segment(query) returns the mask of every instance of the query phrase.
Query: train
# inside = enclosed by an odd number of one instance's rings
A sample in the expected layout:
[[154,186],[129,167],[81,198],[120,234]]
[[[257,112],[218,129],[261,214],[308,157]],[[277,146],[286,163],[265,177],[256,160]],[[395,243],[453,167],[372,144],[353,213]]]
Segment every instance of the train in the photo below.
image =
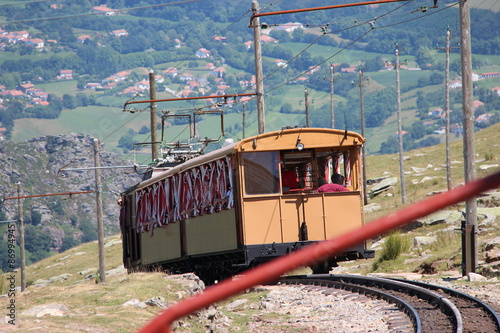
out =
[[[218,149],[154,171],[148,179],[144,179],[121,194],[120,224],[123,244],[123,263],[129,272],[159,270],[175,273],[193,272],[209,285],[250,268],[317,242],[338,236],[361,227],[365,224],[363,208],[362,149],[365,139],[356,132],[323,128],[286,128],[261,134],[230,143]],[[314,273],[326,273],[342,261],[374,257],[374,252],[366,242],[311,267]],[[333,173],[343,175],[345,192],[319,192],[318,187],[326,180],[330,180]]]

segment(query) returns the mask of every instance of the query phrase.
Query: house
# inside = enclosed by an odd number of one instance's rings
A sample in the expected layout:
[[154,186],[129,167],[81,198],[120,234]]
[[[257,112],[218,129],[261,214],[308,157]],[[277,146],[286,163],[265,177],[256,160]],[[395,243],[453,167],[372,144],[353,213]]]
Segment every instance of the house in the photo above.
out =
[[253,41],[248,41],[243,44],[246,46],[247,50],[249,50],[253,44]]
[[262,36],[260,38],[261,42],[266,43],[272,43],[277,44],[279,41],[276,39],[266,35],[260,35]]
[[183,73],[185,74],[180,75],[179,79],[182,81],[188,81],[196,79],[194,77],[194,76],[188,73]]
[[87,89],[96,90],[101,87],[101,84],[100,83],[96,83],[90,82],[85,85],[84,89]]
[[99,14],[104,14],[107,16],[117,15],[118,13],[118,11],[114,9],[108,8],[106,4],[104,4],[102,5],[93,7],[93,12]]
[[40,48],[44,47],[44,40],[39,38],[32,38],[34,39],[29,39],[25,40],[25,43],[28,45],[30,45],[36,48]]
[[200,48],[200,49],[196,51],[195,55],[199,58],[209,58],[210,56],[210,51],[204,48]]
[[210,73],[210,74],[215,76],[219,78],[221,78],[225,75],[226,71],[225,68],[221,67],[220,67],[218,68],[217,68]]
[[170,78],[173,78],[178,75],[178,69],[174,67],[169,67],[171,68],[168,68],[164,71],[162,72]]
[[274,59],[274,63],[279,67],[287,67],[287,62],[283,60],[279,59],[276,59],[275,61]]
[[18,90],[4,90],[2,93],[4,96],[14,98],[20,98],[25,96],[25,95],[22,91]]
[[350,67],[346,68],[345,67],[340,69],[340,72],[345,73],[355,73],[357,70],[357,65],[350,65]]
[[60,74],[57,78],[60,80],[64,79],[67,80],[72,80],[73,78],[73,71],[71,70],[60,70]]
[[[403,136],[409,132],[403,130],[401,133],[402,133],[402,137]],[[399,133],[397,130],[395,133],[395,137],[398,138],[399,137]]]
[[115,37],[128,36],[129,33],[124,29],[117,29],[119,30],[114,30],[109,34]]
[[483,73],[481,74],[483,78],[489,78],[498,77],[500,76],[500,72],[491,72],[487,73]]
[[460,81],[456,81],[452,82],[449,86],[450,89],[461,89],[462,87],[462,82]]
[[435,109],[429,113],[430,116],[437,117],[441,117],[443,113],[443,109],[441,108],[437,108]]
[[137,89],[144,90],[149,89],[150,86],[149,81],[144,79],[144,80],[138,82],[134,84],[134,87],[139,88]]
[[321,69],[321,66],[317,65],[313,65],[315,66],[310,66],[308,72],[307,72],[304,74],[310,75]]
[[482,76],[478,74],[473,72],[472,75],[472,81],[475,82],[481,80],[483,77]]
[[500,87],[495,87],[491,89],[491,90],[499,96],[500,96]]
[[188,81],[187,83],[189,87],[190,88],[192,89],[196,87],[200,87],[200,85],[197,81],[193,80]]
[[472,105],[474,110],[478,108],[479,107],[484,106],[484,103],[478,100],[473,100]]
[[156,74],[154,77],[156,83],[163,83],[164,81],[164,76],[160,75],[161,74]]
[[488,123],[493,115],[493,113],[486,113],[478,116],[475,120],[478,123]]
[[87,35],[83,35],[76,38],[82,43],[86,42],[85,41],[85,40],[90,39],[91,39],[91,36]]
[[21,85],[17,88],[25,93],[27,93],[28,90],[34,88],[34,84],[30,83],[26,83]]
[[215,36],[213,39],[216,41],[224,43],[227,42],[227,37],[219,36]]

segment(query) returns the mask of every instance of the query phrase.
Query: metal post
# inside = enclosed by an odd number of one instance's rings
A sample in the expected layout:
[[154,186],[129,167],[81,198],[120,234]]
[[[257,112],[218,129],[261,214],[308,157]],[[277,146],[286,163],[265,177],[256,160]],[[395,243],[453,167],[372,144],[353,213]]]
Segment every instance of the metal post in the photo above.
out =
[[399,159],[400,174],[402,203],[405,204],[406,202],[406,198],[405,179],[404,172],[403,149],[403,136],[401,114],[401,108],[400,85],[400,79],[399,70],[400,66],[399,55],[399,49],[396,43],[396,49],[395,53],[396,57],[396,65],[395,63],[396,71],[396,79],[397,101],[397,110],[398,132]]
[[451,171],[450,148],[450,110],[449,87],[449,69],[450,49],[451,29],[448,27],[447,31],[446,42],[446,57],[445,80],[445,98],[446,120],[446,154],[447,186],[448,190],[451,190]]
[[[476,179],[474,137],[474,114],[472,104],[473,97],[472,84],[471,38],[470,33],[470,10],[467,0],[460,0],[460,19],[461,41],[461,57],[462,79],[463,124],[463,128],[464,132],[463,137],[465,183],[471,182]],[[475,272],[477,260],[477,236],[475,232],[477,224],[477,208],[476,197],[466,200],[466,233],[466,242],[462,246],[470,250],[466,255],[464,259],[464,275],[470,272]]]
[[335,69],[333,64],[331,64],[330,67],[330,101],[331,121],[331,128],[333,129],[335,128],[334,117],[334,82],[335,78],[334,77],[334,73]]
[[155,101],[156,99],[155,76],[154,69],[149,72],[150,96],[151,101],[150,106],[150,117],[151,137],[152,147],[151,145],[152,153],[152,162],[156,161],[158,158],[158,154],[159,148],[158,150],[157,133],[157,117],[156,110],[157,106]]
[[[26,271],[25,248],[25,232],[23,214],[23,205],[22,198],[18,198],[18,207],[20,238],[20,246],[21,268],[21,291],[24,291],[26,288]],[[20,193],[21,191],[20,187],[21,185],[19,181],[17,184],[18,197],[21,197]]]
[[106,278],[105,275],[105,269],[104,246],[104,229],[103,222],[102,199],[102,190],[100,165],[99,146],[99,141],[95,137],[94,142],[94,155],[95,167],[96,201],[97,215],[98,237],[99,266],[99,282],[104,283]]
[[[361,67],[359,69],[359,79],[360,97],[361,119],[361,133],[364,139],[365,135],[365,128],[364,111],[364,107],[363,84],[364,86],[363,79],[363,71]],[[364,205],[368,205],[368,199],[367,195],[366,182],[367,178],[366,173],[366,162],[365,158],[366,154],[366,148],[364,143],[362,149],[362,161],[363,167],[362,165],[363,188],[363,193]]]
[[306,127],[310,127],[309,116],[309,106],[308,95],[308,91],[306,87],[305,89],[305,107],[306,123]]
[[[262,135],[265,131],[265,118],[264,97],[263,78],[262,63],[262,59],[260,25],[260,17],[254,17],[251,23],[253,27],[254,39],[254,52],[255,56],[256,82],[257,103],[258,121],[258,133]],[[257,1],[253,0],[252,3],[252,11],[254,15],[259,13],[259,5]]]
[[246,103],[242,103],[242,109],[243,107],[242,114],[242,136],[243,140],[245,138],[245,134],[246,118]]

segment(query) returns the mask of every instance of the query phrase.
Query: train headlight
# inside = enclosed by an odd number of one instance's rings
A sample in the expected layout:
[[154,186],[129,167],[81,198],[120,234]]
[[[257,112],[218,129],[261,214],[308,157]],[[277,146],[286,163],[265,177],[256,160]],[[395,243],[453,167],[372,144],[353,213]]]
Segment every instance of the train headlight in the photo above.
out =
[[302,141],[299,139],[297,139],[296,148],[300,151],[304,149],[304,144],[300,142]]

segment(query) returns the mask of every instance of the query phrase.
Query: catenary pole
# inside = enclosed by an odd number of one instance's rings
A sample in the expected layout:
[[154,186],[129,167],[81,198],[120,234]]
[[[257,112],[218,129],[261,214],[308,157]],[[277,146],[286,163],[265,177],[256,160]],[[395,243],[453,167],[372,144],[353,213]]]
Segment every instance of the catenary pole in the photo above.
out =
[[446,167],[447,187],[450,191],[452,186],[451,179],[451,168],[450,145],[450,107],[449,84],[449,69],[450,49],[451,30],[448,26],[446,37],[446,44],[445,79],[445,95],[446,129]]
[[21,190],[21,186],[20,182],[17,183],[18,201],[18,208],[19,222],[20,240],[21,274],[21,291],[24,291],[26,288],[26,269],[25,246],[25,233],[23,213],[23,202],[20,194]]
[[[365,123],[364,102],[363,87],[365,83],[363,81],[363,70],[361,66],[359,68],[359,80],[360,98],[361,120],[361,134],[364,139],[365,137]],[[363,163],[362,169],[363,193],[364,205],[368,205],[368,200],[366,184],[367,177],[366,172],[366,146],[367,145],[363,144],[362,149],[362,165]]]
[[309,107],[308,92],[307,88],[306,87],[304,91],[305,97],[305,109],[306,123],[306,127],[310,127]]
[[[256,82],[257,105],[258,127],[258,133],[262,135],[265,131],[265,116],[264,93],[263,77],[262,62],[262,58],[260,24],[260,17],[254,16],[251,23],[253,27],[254,41],[254,48],[255,62],[256,76],[255,74]],[[259,5],[257,1],[253,0],[252,3],[252,11],[254,15],[259,13]]]
[[397,102],[397,113],[398,131],[399,163],[400,173],[401,191],[401,195],[402,203],[405,204],[406,202],[406,194],[405,181],[404,168],[403,145],[403,135],[401,113],[401,107],[400,84],[400,76],[399,69],[400,71],[399,48],[396,42],[396,49],[395,53],[396,57],[396,65],[395,63],[396,71],[396,80]]
[[157,117],[156,110],[157,106],[155,101],[156,99],[156,93],[155,74],[154,70],[150,70],[149,74],[150,96],[150,117],[151,137],[152,147],[151,145],[152,153],[152,162],[156,161],[158,158],[158,154],[157,129]]
[[[465,183],[473,182],[476,178],[474,138],[474,113],[472,103],[473,96],[472,85],[472,69],[471,50],[470,17],[469,0],[460,0],[459,12],[460,10],[461,52],[462,86],[463,120],[463,145],[464,163]],[[476,196],[466,201],[465,225],[464,226],[464,244],[462,244],[463,258],[463,274],[464,276],[471,272],[475,272],[477,261],[477,237],[476,233],[477,219],[477,209]]]
[[99,143],[98,139],[94,138],[94,157],[95,167],[96,201],[97,215],[98,237],[99,275],[99,282],[104,283],[106,279],[105,274],[104,242],[104,229],[103,220],[102,197],[102,192],[101,173],[100,164],[99,147]]
[[335,77],[334,79],[335,68],[333,62],[330,66],[330,103],[331,123],[331,128],[333,129],[335,128],[334,113],[334,85]]

